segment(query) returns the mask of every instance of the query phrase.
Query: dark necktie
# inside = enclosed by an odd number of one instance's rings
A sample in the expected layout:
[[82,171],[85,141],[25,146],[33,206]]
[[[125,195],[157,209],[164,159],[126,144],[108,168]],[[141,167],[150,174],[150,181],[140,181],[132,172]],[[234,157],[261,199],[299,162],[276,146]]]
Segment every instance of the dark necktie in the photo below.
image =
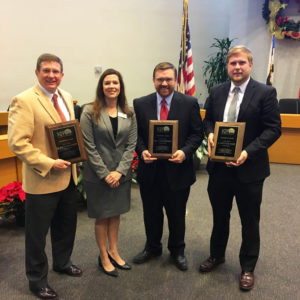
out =
[[236,87],[233,89],[234,95],[229,108],[228,113],[227,121],[230,122],[236,122],[236,116],[237,108],[236,110],[237,104],[238,98],[239,100],[238,94],[240,90],[240,88],[238,87]]
[[65,122],[66,120],[65,116],[62,111],[58,103],[57,96],[55,93],[52,98],[54,105],[55,108],[59,115],[62,122]]
[[164,99],[162,99],[161,104],[160,116],[160,120],[167,120],[168,114],[168,109],[166,104],[166,100]]

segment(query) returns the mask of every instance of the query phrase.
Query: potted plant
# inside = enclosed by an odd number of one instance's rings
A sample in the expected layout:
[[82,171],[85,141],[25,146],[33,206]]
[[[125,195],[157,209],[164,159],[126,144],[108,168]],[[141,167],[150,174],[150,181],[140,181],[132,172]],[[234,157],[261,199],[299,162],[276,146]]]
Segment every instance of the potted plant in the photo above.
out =
[[9,218],[11,216],[15,216],[16,221],[17,225],[24,226],[25,222],[25,192],[23,191],[21,182],[13,182],[5,186],[0,189],[0,215],[4,215],[5,218]]
[[227,72],[226,63],[226,57],[228,53],[232,43],[234,39],[230,40],[229,38],[217,39],[219,38],[214,38],[215,42],[209,48],[216,48],[216,52],[210,55],[208,60],[204,61],[204,65],[203,74],[205,78],[205,83],[209,93],[211,88],[215,85],[229,80]]

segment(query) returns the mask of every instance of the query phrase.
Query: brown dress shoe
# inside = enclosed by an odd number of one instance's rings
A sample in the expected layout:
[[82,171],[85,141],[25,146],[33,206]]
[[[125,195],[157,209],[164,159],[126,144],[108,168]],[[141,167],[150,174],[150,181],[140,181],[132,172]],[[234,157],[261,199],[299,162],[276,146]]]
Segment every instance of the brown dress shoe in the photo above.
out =
[[74,265],[70,265],[70,266],[64,269],[55,269],[55,268],[53,269],[54,271],[62,274],[66,274],[70,276],[77,277],[83,276],[82,275],[82,270],[78,267]]
[[248,291],[252,289],[254,285],[254,273],[252,272],[242,271],[240,277],[240,289],[246,291]]
[[225,262],[225,258],[224,257],[220,258],[216,258],[210,257],[209,258],[200,264],[199,271],[202,272],[209,272],[211,271],[218,265]]

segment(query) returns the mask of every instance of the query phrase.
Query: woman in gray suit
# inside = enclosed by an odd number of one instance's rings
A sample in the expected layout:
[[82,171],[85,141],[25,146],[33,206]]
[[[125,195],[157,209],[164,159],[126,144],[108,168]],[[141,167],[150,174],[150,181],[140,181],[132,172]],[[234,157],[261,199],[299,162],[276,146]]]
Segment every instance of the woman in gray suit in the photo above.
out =
[[130,207],[131,165],[136,144],[137,135],[136,120],[134,114],[129,108],[126,100],[124,84],[121,74],[117,71],[113,69],[108,69],[101,76],[99,80],[96,92],[96,98],[93,103],[86,105],[82,113],[80,124],[82,131],[88,157],[88,161],[86,162],[83,175],[85,188],[87,195],[88,214],[90,218],[95,218],[95,231],[96,239],[100,252],[98,259],[98,263],[99,267],[105,274],[116,277],[118,276],[117,268],[130,271],[131,267],[120,256],[117,249],[118,233],[120,221],[120,215],[129,211]]

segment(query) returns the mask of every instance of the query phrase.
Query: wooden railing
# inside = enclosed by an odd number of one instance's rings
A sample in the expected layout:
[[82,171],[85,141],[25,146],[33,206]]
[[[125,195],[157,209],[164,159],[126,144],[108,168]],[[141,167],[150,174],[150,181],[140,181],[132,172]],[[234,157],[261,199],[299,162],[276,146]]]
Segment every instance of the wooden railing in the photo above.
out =
[[5,134],[7,134],[8,118],[8,112],[0,112],[0,135]]

